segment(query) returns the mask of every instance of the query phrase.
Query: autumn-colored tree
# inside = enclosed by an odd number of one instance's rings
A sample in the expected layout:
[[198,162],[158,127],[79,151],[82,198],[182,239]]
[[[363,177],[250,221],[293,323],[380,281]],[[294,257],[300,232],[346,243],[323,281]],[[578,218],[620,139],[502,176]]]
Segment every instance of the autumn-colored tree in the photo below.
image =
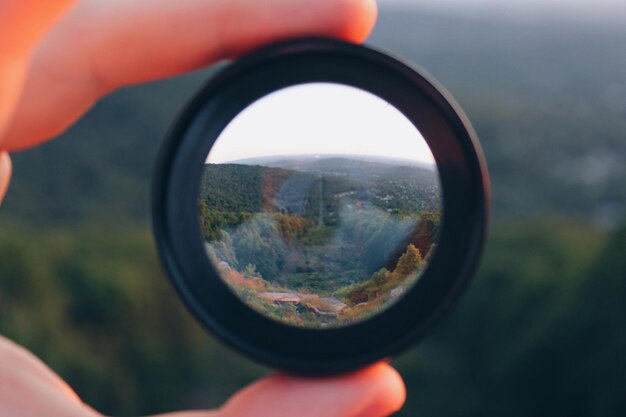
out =
[[311,223],[310,221],[298,215],[291,215],[287,216],[281,215],[277,215],[278,221],[278,229],[282,237],[288,241],[292,241],[295,237],[301,237],[306,231],[308,227],[310,227]]
[[406,276],[410,274],[416,270],[422,267],[424,263],[422,256],[419,250],[413,244],[409,244],[406,251],[399,259],[396,267],[395,272],[401,276]]

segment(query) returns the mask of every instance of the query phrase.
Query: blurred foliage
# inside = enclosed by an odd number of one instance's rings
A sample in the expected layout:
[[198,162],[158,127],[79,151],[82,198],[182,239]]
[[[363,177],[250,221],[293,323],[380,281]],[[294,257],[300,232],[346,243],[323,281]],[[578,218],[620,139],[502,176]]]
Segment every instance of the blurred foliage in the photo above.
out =
[[[135,415],[197,405],[218,406],[224,398],[245,383],[261,374],[260,368],[246,362],[217,346],[182,307],[181,303],[160,269],[152,240],[147,230],[136,227],[109,227],[97,226],[42,232],[32,229],[2,228],[0,236],[0,327],[2,334],[29,348],[66,379],[86,401],[105,413]],[[220,384],[213,386],[219,375]]]
[[596,229],[553,219],[539,224],[524,224],[501,227],[493,232],[478,277],[459,308],[450,320],[416,351],[399,359],[396,363],[408,378],[409,402],[403,415],[440,416],[499,416],[559,415],[576,416],[621,416],[626,412],[626,362],[622,354],[626,351],[626,333],[623,325],[626,314],[626,263],[623,255],[626,248],[626,226],[606,237]]
[[[453,92],[468,113],[484,145],[493,180],[495,224],[478,275],[458,309],[420,345],[395,361],[409,386],[408,404],[399,416],[626,416],[626,227],[615,228],[626,212],[626,140],[626,31],[622,28],[550,24],[484,21],[428,14],[383,12],[373,41],[424,66]],[[103,101],[59,141],[13,157],[16,169],[12,189],[0,213],[0,332],[34,351],[71,383],[85,400],[107,414],[136,415],[188,407],[217,406],[230,394],[266,371],[216,344],[186,313],[159,268],[147,225],[149,179],[159,140],[176,111],[207,74],[203,72],[163,83],[124,90]]]
[[[458,310],[422,344],[395,361],[408,384],[409,402],[400,416],[482,416],[519,415],[619,416],[626,412],[626,335],[622,326],[626,312],[626,227],[609,234],[578,222],[549,219],[542,222],[501,225],[493,231],[478,276]],[[263,370],[214,343],[182,308],[181,304],[159,269],[153,244],[144,228],[122,227],[84,227],[41,233],[31,230],[11,228],[0,231],[0,327],[4,334],[33,350],[74,386],[85,401],[110,414],[127,415],[166,411],[184,407],[216,406],[245,383],[262,374]]]

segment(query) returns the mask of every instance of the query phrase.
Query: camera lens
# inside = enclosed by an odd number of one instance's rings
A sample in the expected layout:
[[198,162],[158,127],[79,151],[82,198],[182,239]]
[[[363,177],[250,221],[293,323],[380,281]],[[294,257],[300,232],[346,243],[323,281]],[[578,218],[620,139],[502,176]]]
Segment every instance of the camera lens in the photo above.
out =
[[489,194],[488,176],[476,136],[461,110],[441,87],[421,71],[377,50],[328,39],[300,39],[270,45],[222,68],[202,87],[174,124],[160,152],[153,183],[153,226],[159,252],[174,287],[197,318],[224,343],[265,364],[292,372],[307,374],[328,374],[350,371],[403,351],[428,332],[458,301],[479,259],[487,222]]

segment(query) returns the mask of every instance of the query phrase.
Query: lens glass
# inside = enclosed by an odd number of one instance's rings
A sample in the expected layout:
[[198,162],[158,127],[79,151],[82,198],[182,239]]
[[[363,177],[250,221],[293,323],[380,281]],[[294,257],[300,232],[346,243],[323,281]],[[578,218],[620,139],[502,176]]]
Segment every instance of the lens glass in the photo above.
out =
[[435,251],[442,218],[442,198],[438,170],[428,145],[414,125],[395,107],[371,93],[339,84],[313,83],[280,90],[257,101],[240,113],[226,128],[212,147],[206,159],[198,202],[199,221],[207,255],[221,278],[244,303],[265,316],[292,326],[308,328],[336,328],[362,321],[385,310],[404,295],[421,277]]

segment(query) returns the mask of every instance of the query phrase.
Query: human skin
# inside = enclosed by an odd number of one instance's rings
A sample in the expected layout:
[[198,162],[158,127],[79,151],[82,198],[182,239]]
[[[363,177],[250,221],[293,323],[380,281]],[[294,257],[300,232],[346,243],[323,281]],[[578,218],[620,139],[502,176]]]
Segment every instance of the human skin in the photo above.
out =
[[[0,203],[6,193],[11,175],[9,152],[28,148],[52,139],[69,127],[101,97],[121,87],[171,76],[202,67],[226,58],[235,58],[246,51],[275,40],[298,36],[329,36],[359,42],[367,37],[375,23],[377,10],[374,0],[85,0],[0,0]],[[405,398],[404,384],[396,371],[384,362],[354,373],[330,378],[303,378],[277,374],[261,380],[238,392],[218,410],[180,412],[161,417],[378,417],[390,415],[401,407]],[[0,415],[15,417],[101,417],[99,413],[83,403],[66,383],[31,353],[0,335]]]

